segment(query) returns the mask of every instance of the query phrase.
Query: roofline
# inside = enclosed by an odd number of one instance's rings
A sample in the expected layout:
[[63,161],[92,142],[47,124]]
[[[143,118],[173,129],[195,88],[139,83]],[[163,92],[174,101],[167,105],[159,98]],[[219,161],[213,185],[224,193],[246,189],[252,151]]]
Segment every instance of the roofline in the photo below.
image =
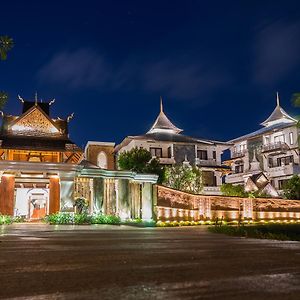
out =
[[86,145],[86,147],[90,145],[94,145],[109,146],[113,146],[113,147],[115,146],[115,142],[109,142],[93,141],[88,141]]
[[[236,142],[241,140],[250,139],[251,139],[258,136],[263,136],[264,134],[274,130],[275,129],[272,129],[268,130],[261,134],[257,134],[248,138],[247,137],[247,135],[251,135],[250,134],[255,132],[255,131],[236,138],[228,141],[228,143],[234,144]],[[286,123],[286,126],[284,126],[278,129],[283,129],[289,127],[297,126],[297,124],[295,123]],[[260,130],[259,128],[257,131]],[[266,126],[265,128],[267,128]]]

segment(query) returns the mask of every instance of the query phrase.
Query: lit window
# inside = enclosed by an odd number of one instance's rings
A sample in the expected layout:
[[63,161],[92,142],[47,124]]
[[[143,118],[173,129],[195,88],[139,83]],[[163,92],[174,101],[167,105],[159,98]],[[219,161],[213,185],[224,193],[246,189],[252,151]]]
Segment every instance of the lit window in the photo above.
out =
[[291,132],[289,133],[290,145],[293,145],[294,143],[294,139],[293,132]]
[[285,141],[284,136],[282,133],[281,135],[275,136],[274,139],[274,143],[284,143]]

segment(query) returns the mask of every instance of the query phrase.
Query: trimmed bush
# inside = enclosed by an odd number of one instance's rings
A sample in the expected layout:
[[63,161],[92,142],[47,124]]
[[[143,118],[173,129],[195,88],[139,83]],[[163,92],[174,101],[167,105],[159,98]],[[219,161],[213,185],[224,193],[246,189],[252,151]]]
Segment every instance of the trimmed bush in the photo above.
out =
[[13,221],[13,217],[6,215],[0,215],[0,225],[9,224],[11,224]]
[[288,240],[300,241],[300,224],[274,224],[270,225],[252,225],[246,226],[248,225],[236,226],[219,226],[209,227],[209,231],[216,233],[221,233],[230,235],[235,236],[240,236],[254,238],[265,239]]
[[136,219],[130,219],[124,220],[126,221],[122,224],[127,225],[139,227],[156,227],[156,222],[154,220],[148,221],[143,221],[142,219],[138,218]]
[[118,225],[122,222],[121,221],[120,217],[112,215],[111,215],[93,214],[91,217],[91,223],[94,224],[111,224]]
[[63,225],[67,225],[94,224],[113,224],[118,225],[122,222],[118,216],[107,215],[97,214],[90,215],[83,213],[81,214],[65,212],[60,212],[46,216],[45,221],[46,222],[52,224]]

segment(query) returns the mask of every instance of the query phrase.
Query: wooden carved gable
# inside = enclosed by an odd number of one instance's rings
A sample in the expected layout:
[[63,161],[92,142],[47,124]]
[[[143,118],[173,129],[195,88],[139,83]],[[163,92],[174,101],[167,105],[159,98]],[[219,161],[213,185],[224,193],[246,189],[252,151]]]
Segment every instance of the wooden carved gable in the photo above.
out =
[[19,134],[23,133],[31,135],[59,135],[60,133],[59,129],[55,126],[49,117],[44,113],[36,106],[31,109],[19,118],[11,125],[10,130],[14,133]]

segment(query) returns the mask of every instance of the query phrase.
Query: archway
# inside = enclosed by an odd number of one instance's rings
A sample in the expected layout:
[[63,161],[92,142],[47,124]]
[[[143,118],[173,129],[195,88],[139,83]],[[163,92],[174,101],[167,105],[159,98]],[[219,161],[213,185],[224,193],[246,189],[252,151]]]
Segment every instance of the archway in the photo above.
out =
[[107,156],[105,152],[101,151],[98,155],[97,159],[97,163],[98,167],[102,168],[103,169],[107,169]]

